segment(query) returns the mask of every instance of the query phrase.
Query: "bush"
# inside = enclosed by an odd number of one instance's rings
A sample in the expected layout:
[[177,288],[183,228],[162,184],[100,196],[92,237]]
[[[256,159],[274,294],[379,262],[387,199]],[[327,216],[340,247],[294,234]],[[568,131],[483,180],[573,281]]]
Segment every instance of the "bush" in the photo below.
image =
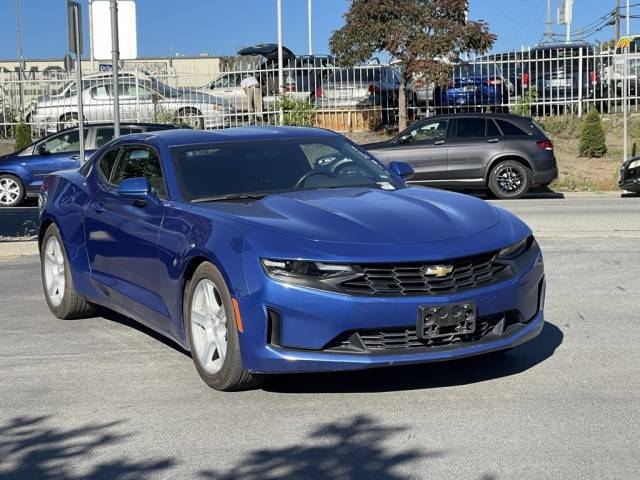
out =
[[31,134],[31,130],[30,126],[22,122],[17,125],[16,130],[16,139],[14,147],[16,151],[24,149],[32,143]]
[[601,157],[607,152],[606,139],[599,112],[596,108],[591,107],[589,111],[583,120],[580,136],[579,153],[581,157],[597,158]]
[[284,114],[284,125],[293,126],[313,126],[316,114],[315,110],[315,106],[307,101],[294,99],[289,95],[286,94],[278,96],[275,106],[276,110],[283,110]]
[[515,109],[515,113],[522,116],[528,117],[532,115],[532,104],[536,101],[537,97],[537,92],[535,88],[530,88],[527,92],[523,94],[520,101],[516,104]]

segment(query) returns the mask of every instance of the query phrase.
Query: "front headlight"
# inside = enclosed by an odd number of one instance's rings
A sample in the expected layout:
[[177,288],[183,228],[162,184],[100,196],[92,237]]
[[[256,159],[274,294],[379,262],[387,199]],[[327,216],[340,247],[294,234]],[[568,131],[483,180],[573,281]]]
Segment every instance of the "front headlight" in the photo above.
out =
[[263,258],[261,261],[262,266],[266,274],[271,278],[280,282],[285,283],[327,290],[337,290],[336,285],[359,274],[349,265],[341,264],[334,264],[319,262],[299,260],[285,260],[267,259]]
[[527,251],[533,244],[534,240],[533,236],[529,236],[523,240],[511,245],[501,249],[498,255],[498,259],[509,260],[515,259]]
[[627,167],[627,169],[634,169],[640,167],[640,159],[635,160],[631,161]]

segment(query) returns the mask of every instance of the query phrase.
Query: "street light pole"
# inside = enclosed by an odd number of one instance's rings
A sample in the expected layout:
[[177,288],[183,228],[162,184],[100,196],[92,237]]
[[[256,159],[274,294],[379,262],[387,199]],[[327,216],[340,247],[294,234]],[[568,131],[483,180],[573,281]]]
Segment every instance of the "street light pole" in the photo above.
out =
[[19,105],[20,109],[19,114],[19,119],[21,122],[24,118],[24,89],[23,91],[24,63],[22,42],[21,27],[20,0],[16,0],[16,25],[17,45],[19,60],[18,74],[19,76]]
[[112,73],[113,77],[112,88],[112,93],[114,101],[114,110],[113,114],[114,118],[114,138],[118,138],[120,135],[120,123],[119,100],[119,49],[118,26],[118,13],[117,0],[110,0],[111,24],[112,50]]
[[[277,0],[277,31],[278,53],[278,95],[283,95],[283,51],[282,28],[282,0]],[[282,108],[282,102],[279,102],[281,106],[279,113],[279,124],[282,125],[284,124],[284,112]]]
[[626,0],[626,35],[629,36],[631,32],[630,29],[630,20],[631,16],[630,5],[630,0]]
[[312,40],[312,0],[308,0],[307,10],[308,16],[308,53],[310,56],[313,55]]

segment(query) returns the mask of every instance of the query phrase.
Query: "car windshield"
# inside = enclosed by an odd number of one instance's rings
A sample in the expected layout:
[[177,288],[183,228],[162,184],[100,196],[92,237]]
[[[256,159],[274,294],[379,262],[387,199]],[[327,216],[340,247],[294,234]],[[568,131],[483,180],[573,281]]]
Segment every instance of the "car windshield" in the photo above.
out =
[[265,196],[270,194],[306,190],[364,187],[391,190],[403,188],[403,184],[395,178],[374,158],[342,138],[319,137],[299,139],[246,141],[241,143],[227,142],[205,145],[174,147],[172,151],[174,164],[184,201],[201,201],[230,200]]

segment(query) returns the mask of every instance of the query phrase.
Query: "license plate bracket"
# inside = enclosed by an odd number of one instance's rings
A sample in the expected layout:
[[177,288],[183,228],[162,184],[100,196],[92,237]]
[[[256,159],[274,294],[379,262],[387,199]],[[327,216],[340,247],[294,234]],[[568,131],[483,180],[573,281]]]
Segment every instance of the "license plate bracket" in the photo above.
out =
[[420,306],[418,310],[418,317],[416,333],[418,339],[425,340],[447,337],[447,336],[469,334],[475,332],[476,328],[477,311],[475,302],[469,301],[457,303]]

